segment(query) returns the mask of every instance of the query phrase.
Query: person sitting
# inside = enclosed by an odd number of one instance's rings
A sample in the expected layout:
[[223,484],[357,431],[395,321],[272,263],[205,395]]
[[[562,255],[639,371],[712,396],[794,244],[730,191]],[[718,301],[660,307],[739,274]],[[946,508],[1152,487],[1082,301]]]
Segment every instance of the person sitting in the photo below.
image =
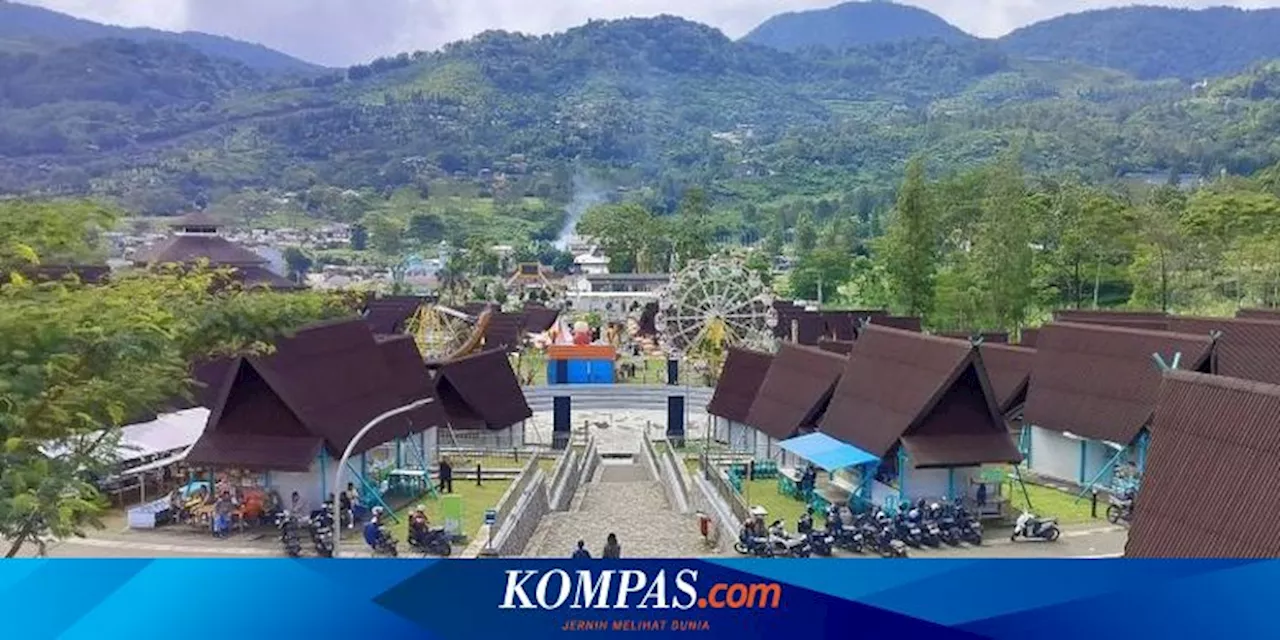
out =
[[577,548],[572,554],[571,558],[576,560],[583,559],[591,559],[591,555],[585,548],[585,541],[579,540],[577,544]]
[[213,533],[215,537],[225,537],[230,532],[232,515],[235,510],[235,505],[231,498],[230,492],[223,492],[215,503],[214,507],[213,528]]
[[410,543],[415,546],[424,546],[427,539],[430,534],[429,523],[425,511],[425,505],[418,505],[410,516],[408,532]]
[[365,542],[372,548],[376,550],[379,544],[386,535],[381,526],[382,507],[375,507],[369,520],[366,524],[363,531]]

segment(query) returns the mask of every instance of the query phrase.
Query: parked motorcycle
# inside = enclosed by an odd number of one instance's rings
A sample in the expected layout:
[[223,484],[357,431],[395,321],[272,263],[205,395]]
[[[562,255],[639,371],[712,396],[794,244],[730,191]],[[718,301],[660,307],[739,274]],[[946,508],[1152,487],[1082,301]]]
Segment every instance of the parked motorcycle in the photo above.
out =
[[811,551],[807,537],[790,535],[785,529],[785,524],[783,520],[778,520],[769,526],[769,544],[773,547],[774,555],[785,555],[798,558],[809,557]]
[[334,555],[334,530],[331,512],[323,512],[311,520],[309,528],[312,543],[318,556],[328,558]]
[[980,546],[983,541],[983,527],[979,520],[969,515],[963,506],[958,506],[956,513],[956,519],[959,530],[960,536],[963,541],[975,546]]
[[758,557],[773,557],[773,549],[767,537],[757,536],[751,527],[744,524],[739,533],[739,537],[734,546],[735,551],[743,555],[748,555]]
[[955,507],[949,503],[932,503],[929,508],[929,517],[937,526],[940,532],[940,537],[943,542],[951,546],[959,546],[962,541],[962,533],[958,522],[955,516]]
[[1015,522],[1015,527],[1009,540],[1015,541],[1020,537],[1028,539],[1038,539],[1052,542],[1057,540],[1061,533],[1055,518],[1039,518],[1028,512],[1023,512]]
[[1131,520],[1133,511],[1133,494],[1127,493],[1119,497],[1113,496],[1110,498],[1111,504],[1107,507],[1106,518],[1112,525],[1126,524]]
[[276,525],[280,533],[280,539],[285,552],[290,557],[298,557],[301,552],[301,545],[296,525],[296,520],[287,510],[277,515],[276,520]]
[[448,536],[443,527],[429,529],[420,535],[411,535],[409,539],[410,546],[425,554],[436,555],[444,557],[451,555],[452,547]]
[[907,545],[902,541],[894,537],[892,528],[885,526],[874,536],[873,541],[876,550],[883,558],[908,558]]
[[912,522],[904,513],[899,512],[898,516],[893,520],[893,534],[897,539],[914,548],[921,549],[924,545],[923,539],[924,533],[918,523]]

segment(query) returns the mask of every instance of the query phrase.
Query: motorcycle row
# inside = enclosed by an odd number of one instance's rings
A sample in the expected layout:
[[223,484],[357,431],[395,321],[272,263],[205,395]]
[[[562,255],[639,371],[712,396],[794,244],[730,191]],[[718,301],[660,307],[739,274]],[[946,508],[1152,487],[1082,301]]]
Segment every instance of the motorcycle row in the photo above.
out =
[[[331,506],[313,512],[305,520],[285,510],[276,516],[276,523],[284,553],[290,557],[299,557],[302,552],[302,542],[299,530],[305,527],[317,556],[327,558],[334,557],[334,523]],[[452,554],[452,544],[443,527],[411,531],[409,545],[422,553],[446,557]],[[375,556],[398,557],[398,542],[380,523],[380,509],[376,509],[374,520],[366,526],[366,541]],[[344,519],[343,525],[349,524]]]
[[[740,554],[761,557],[790,557],[831,556],[835,548],[855,553],[876,553],[886,558],[908,558],[908,549],[939,548],[943,546],[981,545],[983,540],[983,526],[962,504],[945,501],[926,504],[922,501],[913,506],[907,506],[891,516],[883,510],[858,514],[845,518],[839,505],[832,505],[826,510],[826,526],[821,530],[814,527],[811,508],[798,521],[796,534],[787,533],[784,521],[776,520],[766,530],[759,518],[744,524],[734,548]],[[1038,518],[1025,512],[1018,520],[1012,538],[1019,537],[1056,540],[1059,532],[1055,519]]]

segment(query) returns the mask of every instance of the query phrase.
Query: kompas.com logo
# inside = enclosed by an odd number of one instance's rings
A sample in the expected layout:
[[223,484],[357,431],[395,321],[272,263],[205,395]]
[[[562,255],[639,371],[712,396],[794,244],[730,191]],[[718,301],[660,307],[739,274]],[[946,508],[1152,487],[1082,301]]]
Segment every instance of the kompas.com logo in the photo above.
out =
[[656,609],[690,610],[695,608],[726,609],[778,609],[781,602],[782,588],[779,583],[716,582],[701,590],[698,586],[698,570],[681,569],[668,578],[667,570],[659,570],[652,576],[641,570],[573,570],[553,569],[543,572],[536,570],[508,570],[503,598],[498,608],[556,610],[564,608],[583,610]]

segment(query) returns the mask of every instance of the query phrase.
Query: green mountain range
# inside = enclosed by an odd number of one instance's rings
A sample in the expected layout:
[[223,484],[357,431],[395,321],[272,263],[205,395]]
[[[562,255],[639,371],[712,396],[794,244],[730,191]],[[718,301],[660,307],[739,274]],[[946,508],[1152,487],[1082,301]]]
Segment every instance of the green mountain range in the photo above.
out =
[[1275,94],[1277,66],[1258,63],[1232,75],[1193,84],[1176,78],[1156,80],[1047,55],[1013,55],[1000,42],[911,38],[844,49],[817,48],[790,52],[728,38],[713,28],[673,17],[594,22],[548,37],[489,32],[437,52],[408,54],[301,78],[269,73],[177,43],[114,39],[0,55],[0,192],[104,195],[142,212],[167,214],[245,190],[294,193],[322,187],[388,194],[407,187],[429,194],[443,183],[463,181],[513,196],[567,198],[575,171],[604,173],[609,184],[641,189],[660,205],[672,205],[682,185],[706,184],[719,201],[766,201],[792,197],[825,197],[859,188],[890,194],[909,155],[924,152],[937,172],[989,159],[1011,144],[1020,145],[1028,168],[1109,180],[1125,174],[1249,172],[1280,159],[1280,97]]

